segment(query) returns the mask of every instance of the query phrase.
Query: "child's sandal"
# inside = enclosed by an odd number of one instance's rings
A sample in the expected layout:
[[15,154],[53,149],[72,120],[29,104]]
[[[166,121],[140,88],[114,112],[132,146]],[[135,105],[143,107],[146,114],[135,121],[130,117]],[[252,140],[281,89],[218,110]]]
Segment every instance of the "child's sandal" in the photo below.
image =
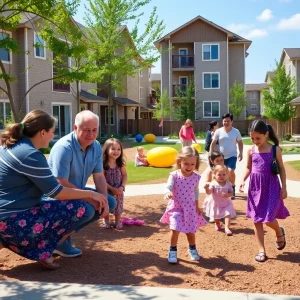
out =
[[123,229],[123,225],[121,221],[120,221],[116,223],[115,226],[116,229],[121,230]]
[[106,229],[110,229],[111,227],[109,222],[108,224],[105,220],[104,222],[103,220],[102,227]]

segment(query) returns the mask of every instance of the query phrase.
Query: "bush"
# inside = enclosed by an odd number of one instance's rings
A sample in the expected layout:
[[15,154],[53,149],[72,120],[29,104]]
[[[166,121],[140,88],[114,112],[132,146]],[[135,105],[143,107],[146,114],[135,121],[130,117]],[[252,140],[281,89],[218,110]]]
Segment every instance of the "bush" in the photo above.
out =
[[248,136],[248,132],[242,131],[240,131],[242,137],[244,137]]
[[294,138],[290,138],[289,141],[292,142],[296,142],[296,139]]
[[247,120],[254,120],[255,118],[255,116],[251,115],[250,114],[247,118]]
[[284,135],[283,139],[287,141],[289,141],[292,137],[292,135],[288,133]]
[[179,132],[172,132],[174,133],[170,133],[168,136],[169,139],[179,139]]
[[202,132],[204,131],[200,132],[196,132],[195,134],[196,138],[200,139],[204,139],[206,136],[206,132]]

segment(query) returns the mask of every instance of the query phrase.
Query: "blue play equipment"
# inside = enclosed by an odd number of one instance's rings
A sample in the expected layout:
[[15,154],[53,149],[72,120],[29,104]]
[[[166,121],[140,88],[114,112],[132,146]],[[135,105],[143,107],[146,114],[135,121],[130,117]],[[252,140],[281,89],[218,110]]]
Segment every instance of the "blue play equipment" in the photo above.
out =
[[135,138],[137,142],[142,142],[143,138],[144,137],[140,134],[137,134]]

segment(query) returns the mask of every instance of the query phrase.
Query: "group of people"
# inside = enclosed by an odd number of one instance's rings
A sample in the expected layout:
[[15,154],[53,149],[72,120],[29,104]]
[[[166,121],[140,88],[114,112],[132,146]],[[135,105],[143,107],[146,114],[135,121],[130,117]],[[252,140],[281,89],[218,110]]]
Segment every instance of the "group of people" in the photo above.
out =
[[[81,250],[72,245],[71,236],[92,222],[103,218],[103,228],[123,229],[121,220],[127,176],[122,144],[118,139],[110,138],[105,142],[102,149],[97,139],[99,124],[99,117],[90,111],[84,111],[77,114],[75,120],[74,131],[58,140],[52,148],[48,160],[38,149],[48,147],[50,141],[54,138],[55,126],[55,119],[43,111],[35,110],[26,115],[21,122],[9,125],[2,133],[0,139],[0,248],[5,247],[22,256],[39,262],[43,268],[55,270],[61,266],[53,260],[53,253],[65,257],[74,257],[82,254]],[[200,260],[196,247],[195,233],[198,227],[203,226],[207,223],[202,214],[202,208],[208,218],[214,221],[216,230],[223,230],[221,221],[224,217],[226,235],[231,236],[230,221],[236,215],[231,199],[235,192],[235,178],[234,174],[237,158],[242,159],[243,144],[239,131],[232,127],[232,115],[226,113],[223,117],[223,127],[217,130],[217,124],[212,124],[210,150],[210,170],[207,174],[205,188],[207,195],[202,206],[199,202],[199,183],[201,176],[195,172],[200,166],[199,153],[191,145],[190,141],[181,149],[176,162],[176,170],[170,173],[164,198],[169,202],[160,222],[169,224],[171,231],[168,259],[170,263],[177,263],[177,240],[180,232],[186,233],[189,246],[188,252],[192,260]],[[285,219],[289,214],[282,201],[287,197],[285,172],[278,140],[271,127],[260,120],[254,122],[249,135],[254,145],[247,153],[247,167],[240,186],[242,191],[246,180],[250,175],[250,183],[246,216],[253,220],[259,251],[255,258],[260,263],[267,259],[264,243],[263,222],[275,231],[277,238],[277,249],[282,250],[286,245],[284,228],[279,226],[277,219]],[[268,140],[272,141],[276,147],[276,157],[280,171],[281,187],[277,176],[271,173],[272,147]],[[192,129],[192,122],[187,122],[185,129],[182,129],[182,135],[196,141]],[[86,188],[89,176],[93,177],[95,189]],[[143,148],[138,148],[138,157],[145,159]],[[113,214],[116,219],[110,224],[109,213]],[[240,147],[237,155],[236,143]]]
[[[191,260],[199,261],[200,257],[196,248],[195,236],[197,229],[207,223],[202,214],[202,208],[207,218],[214,222],[216,231],[223,231],[221,219],[224,219],[224,231],[227,236],[232,236],[233,233],[230,228],[231,219],[236,216],[232,200],[235,194],[235,170],[237,159],[242,160],[243,145],[241,136],[238,130],[232,127],[233,116],[226,113],[223,117],[223,127],[218,129],[217,123],[213,122],[210,129],[209,156],[210,169],[206,174],[204,187],[207,195],[201,207],[199,200],[199,192],[198,187],[201,176],[196,173],[200,164],[199,153],[192,146],[184,146],[177,157],[176,170],[170,173],[167,184],[164,199],[169,201],[166,210],[162,217],[161,222],[169,225],[171,231],[168,258],[169,263],[177,263],[177,245],[179,233],[185,233],[189,244],[188,250]],[[283,201],[287,196],[286,183],[286,176],[278,140],[271,126],[260,120],[254,120],[250,130],[250,135],[253,145],[247,153],[247,165],[240,184],[239,189],[243,193],[246,179],[250,176],[246,216],[253,221],[255,234],[258,246],[258,252],[254,257],[257,262],[263,262],[267,260],[264,238],[263,223],[274,230],[277,250],[283,250],[286,245],[285,232],[284,228],[279,226],[277,219],[285,219],[290,215]],[[279,169],[280,182],[277,175],[272,173],[273,147],[269,140],[276,146],[276,159]],[[239,154],[237,153],[236,144],[238,144]]]
[[[92,222],[104,217],[104,227],[109,227],[108,217],[109,211],[115,215],[115,225],[118,229],[122,227],[120,220],[123,209],[123,196],[127,178],[122,145],[118,140],[108,139],[103,148],[103,154],[100,144],[97,140],[99,125],[99,117],[90,111],[84,111],[77,114],[75,120],[74,131],[57,141],[51,150],[48,162],[45,157],[38,149],[48,147],[50,141],[54,138],[55,126],[55,119],[43,111],[35,110],[27,114],[21,122],[9,125],[1,134],[0,143],[0,248],[5,247],[26,258],[38,261],[42,267],[49,269],[57,269],[61,266],[53,260],[53,253],[66,257],[74,257],[82,254],[81,250],[73,246],[70,236]],[[86,188],[87,181],[91,175],[95,185],[95,189]]]

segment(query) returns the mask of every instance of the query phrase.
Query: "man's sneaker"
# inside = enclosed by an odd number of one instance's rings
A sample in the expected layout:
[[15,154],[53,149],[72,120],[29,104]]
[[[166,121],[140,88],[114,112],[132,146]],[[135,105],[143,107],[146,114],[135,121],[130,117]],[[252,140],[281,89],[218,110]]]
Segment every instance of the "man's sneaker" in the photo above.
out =
[[233,190],[233,196],[231,198],[233,201],[235,198],[235,185],[232,186]]
[[79,249],[73,246],[72,247],[71,239],[69,236],[63,243],[58,245],[56,249],[53,252],[53,254],[55,254],[59,255],[63,257],[76,257],[82,254],[82,251]]
[[200,257],[196,249],[188,249],[188,252],[192,261],[199,261],[200,259]]
[[177,251],[171,250],[169,250],[168,258],[168,262],[171,263],[176,264],[177,262]]

